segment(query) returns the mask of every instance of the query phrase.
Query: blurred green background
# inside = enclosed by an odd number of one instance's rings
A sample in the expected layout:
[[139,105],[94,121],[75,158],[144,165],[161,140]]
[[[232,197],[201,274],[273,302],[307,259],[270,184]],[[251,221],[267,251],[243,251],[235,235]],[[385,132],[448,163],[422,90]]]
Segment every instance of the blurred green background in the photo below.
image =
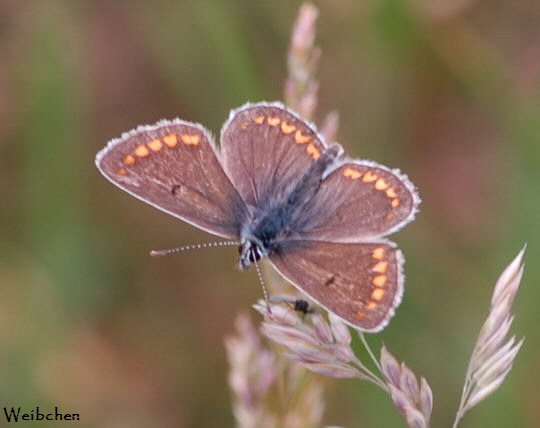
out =
[[[235,248],[194,251],[167,258],[149,258],[148,250],[213,240],[208,236],[132,198],[103,179],[94,166],[94,155],[108,140],[138,125],[176,116],[204,124],[217,134],[230,109],[249,101],[281,99],[289,36],[300,2],[287,0],[263,1],[32,1],[6,0],[0,1],[0,291],[0,407],[59,408],[62,412],[81,413],[83,427],[196,427],[233,426],[223,337],[232,332],[236,314],[249,309],[262,294],[255,273],[237,271]],[[528,241],[525,276],[513,311],[517,314],[513,332],[527,339],[503,388],[467,415],[462,427],[536,427],[539,423],[540,338],[538,334],[540,213],[540,2],[415,0],[315,1],[320,10],[317,41],[322,50],[318,122],[333,108],[341,114],[338,139],[352,156],[371,159],[404,170],[420,190],[423,202],[416,221],[393,237],[405,253],[407,281],[404,300],[388,329],[369,340],[377,347],[383,340],[392,352],[430,382],[435,394],[433,426],[449,426],[457,407],[467,362],[498,275]],[[359,381],[334,381],[328,393],[325,423],[354,427],[404,426],[400,416],[380,391]]]

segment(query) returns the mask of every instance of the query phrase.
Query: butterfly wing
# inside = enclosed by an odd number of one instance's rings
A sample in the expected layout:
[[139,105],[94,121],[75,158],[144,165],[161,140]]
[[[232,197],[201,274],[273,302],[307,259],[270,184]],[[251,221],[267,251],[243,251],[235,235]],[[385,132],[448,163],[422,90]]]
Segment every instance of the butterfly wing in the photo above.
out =
[[110,142],[96,157],[96,164],[101,173],[115,185],[145,202],[165,212],[204,230],[219,236],[237,239],[240,235],[240,227],[247,214],[246,206],[226,175],[219,161],[211,135],[204,127],[177,119],[172,121],[161,121],[153,125],[139,127]]
[[285,278],[323,307],[337,315],[352,326],[363,331],[372,332],[380,331],[388,322],[400,302],[403,290],[403,276],[402,272],[403,258],[400,252],[393,243],[386,241],[363,243],[337,243],[305,240],[283,242],[270,256],[270,261]]
[[303,208],[302,213],[291,226],[291,230],[301,239],[308,239],[344,242],[356,242],[373,239],[390,234],[402,227],[413,219],[420,201],[412,183],[400,172],[369,161],[349,160],[341,163],[323,179],[316,194]]
[[231,112],[230,118],[223,127],[221,137],[221,146],[224,168],[247,205],[264,211],[281,200],[289,192],[316,159],[320,156],[326,145],[313,127],[278,103],[260,103],[258,104],[248,104]]

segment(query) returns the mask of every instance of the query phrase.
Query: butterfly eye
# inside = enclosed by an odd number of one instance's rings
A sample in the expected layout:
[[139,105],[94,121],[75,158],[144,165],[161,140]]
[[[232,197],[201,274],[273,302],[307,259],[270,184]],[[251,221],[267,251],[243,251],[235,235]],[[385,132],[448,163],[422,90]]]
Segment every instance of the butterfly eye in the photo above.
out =
[[249,261],[253,263],[261,259],[261,254],[259,249],[258,246],[255,245],[251,247],[251,251],[249,253]]
[[254,263],[262,258],[261,250],[257,244],[251,241],[249,241],[239,246],[238,250],[241,257],[247,257],[247,259],[250,263]]

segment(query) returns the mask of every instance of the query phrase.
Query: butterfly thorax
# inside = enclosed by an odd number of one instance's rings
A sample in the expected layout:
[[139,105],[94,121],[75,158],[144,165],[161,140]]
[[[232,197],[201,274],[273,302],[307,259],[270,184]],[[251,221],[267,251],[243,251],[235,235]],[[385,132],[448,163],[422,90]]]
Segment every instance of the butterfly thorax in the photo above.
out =
[[296,220],[304,205],[310,201],[316,193],[325,173],[343,151],[340,145],[334,144],[326,149],[321,155],[310,167],[302,177],[282,199],[264,212],[259,218],[255,218],[242,229],[239,263],[241,269],[247,269],[255,262],[270,255],[276,248],[279,242],[283,242],[291,232],[289,226]]

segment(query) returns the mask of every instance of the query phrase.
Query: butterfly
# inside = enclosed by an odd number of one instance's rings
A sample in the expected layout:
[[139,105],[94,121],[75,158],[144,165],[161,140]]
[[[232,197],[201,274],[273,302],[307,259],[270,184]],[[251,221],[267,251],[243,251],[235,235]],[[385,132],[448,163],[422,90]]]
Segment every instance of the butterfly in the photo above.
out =
[[139,199],[202,230],[239,242],[239,267],[245,269],[266,257],[281,275],[316,302],[359,330],[375,333],[385,327],[400,302],[403,291],[403,256],[395,244],[384,238],[413,220],[420,200],[414,186],[404,174],[373,162],[347,158],[339,144],[327,144],[314,126],[279,102],[249,103],[231,112],[221,131],[219,149],[208,130],[201,125],[178,119],[160,121],[153,125],[140,126],[111,141],[96,157],[96,164],[101,173],[114,184]]

